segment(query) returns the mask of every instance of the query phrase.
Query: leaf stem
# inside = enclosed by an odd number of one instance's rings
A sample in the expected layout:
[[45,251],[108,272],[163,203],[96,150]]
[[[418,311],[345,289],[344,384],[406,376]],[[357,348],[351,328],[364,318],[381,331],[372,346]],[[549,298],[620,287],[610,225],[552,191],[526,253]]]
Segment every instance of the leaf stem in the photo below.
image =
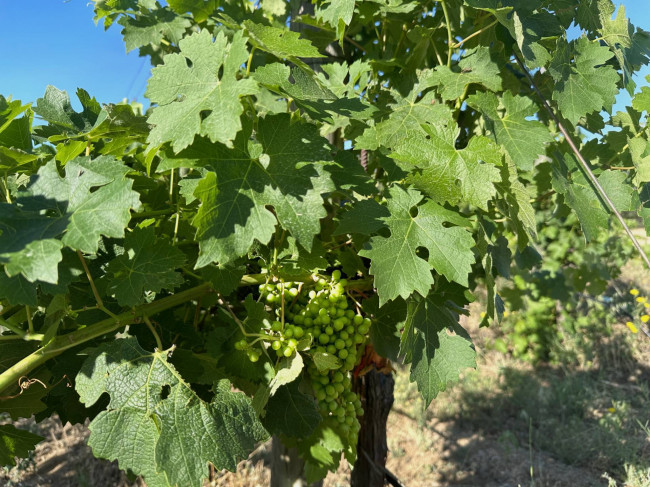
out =
[[34,327],[30,310],[29,306],[25,306],[26,314],[28,325],[28,330],[29,335],[34,334]]
[[148,316],[143,314],[142,318],[146,325],[148,327],[155,339],[157,348],[157,351],[163,351],[163,346],[160,337],[156,331]]
[[104,308],[103,302],[98,292],[93,279],[86,262],[84,257],[80,250],[77,250],[77,254],[81,262],[89,282],[98,307],[100,309]]
[[638,241],[613,203],[601,185],[581,153],[571,136],[557,116],[546,99],[541,92],[518,54],[515,51],[514,56],[519,66],[523,71],[533,89],[541,100],[544,107],[557,126],[576,157],[585,173],[596,191],[619,221],[628,236],[639,253],[646,266],[650,269],[650,260]]
[[132,219],[135,218],[146,218],[160,216],[174,213],[174,210],[170,208],[167,209],[147,211],[138,213],[133,213],[131,217]]
[[452,51],[454,47],[453,38],[451,30],[451,26],[448,12],[445,0],[440,0],[439,4],[440,3],[442,7],[445,20],[448,37],[448,50],[447,63],[447,67],[451,66]]
[[470,39],[480,34],[493,26],[498,23],[498,20],[494,20],[494,21],[466,37],[453,45],[453,48],[457,48]]
[[14,333],[20,337],[24,337],[26,334],[25,330],[24,330],[18,326],[11,323],[1,318],[0,319],[0,326],[6,328]]
[[253,46],[250,53],[247,62],[246,71],[245,75],[247,79],[248,78],[250,74],[250,72],[253,56],[256,49],[256,48],[257,47]]

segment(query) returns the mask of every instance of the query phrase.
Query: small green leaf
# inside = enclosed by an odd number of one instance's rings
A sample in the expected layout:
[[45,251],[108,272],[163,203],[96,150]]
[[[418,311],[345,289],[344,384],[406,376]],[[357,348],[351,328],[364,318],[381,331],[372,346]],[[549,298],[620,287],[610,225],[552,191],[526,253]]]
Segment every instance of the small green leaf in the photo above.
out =
[[0,425],[0,466],[16,466],[15,458],[26,458],[28,455],[44,437],[17,428],[10,424],[5,425]]
[[120,305],[130,307],[145,302],[144,292],[159,292],[164,289],[171,290],[185,282],[180,273],[175,270],[183,265],[186,259],[182,252],[163,239],[156,236],[153,228],[149,227],[143,229],[137,228],[126,236],[124,243],[125,253],[117,257],[108,264],[106,271],[109,280],[108,292],[114,295]]

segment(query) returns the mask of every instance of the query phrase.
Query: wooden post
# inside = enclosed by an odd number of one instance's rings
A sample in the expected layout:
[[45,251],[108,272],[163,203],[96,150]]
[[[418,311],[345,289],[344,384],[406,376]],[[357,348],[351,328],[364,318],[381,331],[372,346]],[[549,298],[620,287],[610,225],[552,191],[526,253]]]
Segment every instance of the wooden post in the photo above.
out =
[[374,364],[365,374],[355,378],[353,385],[354,390],[360,395],[364,411],[364,415],[360,419],[361,427],[357,447],[357,458],[351,474],[351,487],[383,487],[388,480],[385,467],[388,450],[387,443],[386,427],[388,415],[393,405],[394,378],[390,370],[377,370]]

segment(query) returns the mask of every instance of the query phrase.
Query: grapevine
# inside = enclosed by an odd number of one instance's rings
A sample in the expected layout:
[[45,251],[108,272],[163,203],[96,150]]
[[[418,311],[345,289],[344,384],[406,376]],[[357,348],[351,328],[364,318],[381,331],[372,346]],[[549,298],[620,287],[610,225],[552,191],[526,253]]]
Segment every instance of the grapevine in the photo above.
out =
[[[314,482],[339,468],[342,459],[369,467],[367,452],[359,449],[368,415],[353,383],[368,373],[391,373],[391,362],[403,364],[427,406],[476,364],[476,350],[461,318],[479,296],[485,301],[481,325],[500,326],[505,308],[522,309],[522,288],[535,299],[560,282],[567,309],[579,312],[579,293],[604,284],[620,265],[581,253],[560,273],[556,254],[578,252],[581,245],[608,241],[615,222],[635,222],[650,232],[649,87],[637,87],[632,75],[650,63],[650,33],[635,26],[610,0],[512,2],[504,0],[424,1],[414,0],[122,1],[94,1],[95,20],[110,29],[119,24],[127,50],[136,50],[153,65],[145,94],[150,108],[138,103],[101,103],[82,88],[75,93],[82,111],[75,111],[69,94],[50,85],[34,104],[0,94],[0,411],[10,418],[59,416],[63,422],[89,423],[92,453],[144,478],[149,487],[199,486],[216,468],[233,470],[269,437],[298,452],[303,477]],[[0,459],[7,466],[33,449],[39,438],[11,424],[1,424]],[[552,248],[557,219],[571,237],[571,252]],[[616,113],[612,106],[623,89],[632,96],[631,107]],[[525,354],[536,333],[522,331],[518,348]],[[382,481],[386,449],[372,456]],[[624,247],[606,244],[603,253]]]

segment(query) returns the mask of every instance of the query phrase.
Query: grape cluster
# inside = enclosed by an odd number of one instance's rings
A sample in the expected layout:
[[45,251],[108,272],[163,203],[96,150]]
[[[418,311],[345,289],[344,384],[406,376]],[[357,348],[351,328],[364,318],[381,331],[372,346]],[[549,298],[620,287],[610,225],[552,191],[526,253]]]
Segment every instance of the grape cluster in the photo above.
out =
[[[352,300],[346,296],[347,279],[341,279],[341,272],[337,270],[331,274],[331,279],[317,278],[312,286],[291,282],[269,283],[260,285],[260,296],[275,312],[275,321],[265,323],[265,340],[279,357],[290,357],[298,350],[309,349],[312,358],[318,354],[326,354],[339,360],[331,362],[327,368],[318,368],[314,360],[308,362],[307,370],[322,416],[336,420],[340,431],[348,436],[350,443],[354,444],[360,427],[357,417],[363,413],[359,397],[352,391],[349,373],[357,364],[360,346],[366,341],[372,320],[351,308]],[[260,358],[258,349],[250,346],[245,339],[236,343],[235,347],[246,352],[253,363]]]

